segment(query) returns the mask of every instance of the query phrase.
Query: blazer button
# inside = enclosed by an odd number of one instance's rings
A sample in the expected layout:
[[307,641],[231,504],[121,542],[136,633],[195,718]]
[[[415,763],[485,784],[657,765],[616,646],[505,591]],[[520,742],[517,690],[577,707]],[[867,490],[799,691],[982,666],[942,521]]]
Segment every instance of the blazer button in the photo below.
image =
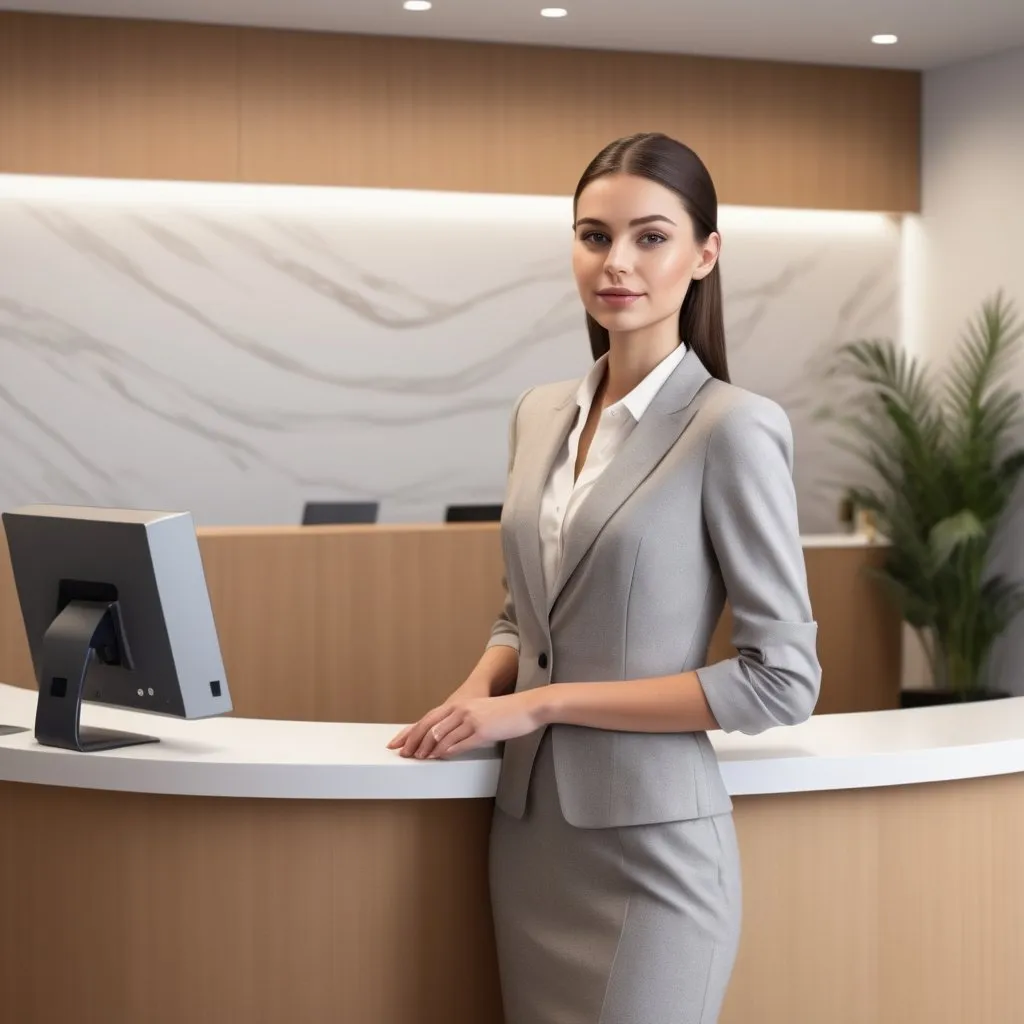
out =
[[538,663],[539,667],[543,670],[547,668],[548,664],[548,658],[547,654],[542,652],[538,658]]

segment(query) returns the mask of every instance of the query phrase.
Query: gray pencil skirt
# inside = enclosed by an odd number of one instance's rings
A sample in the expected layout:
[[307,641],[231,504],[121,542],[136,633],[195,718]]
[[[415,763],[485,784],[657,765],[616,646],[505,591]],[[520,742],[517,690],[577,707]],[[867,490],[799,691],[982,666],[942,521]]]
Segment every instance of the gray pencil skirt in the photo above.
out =
[[736,838],[731,814],[670,823],[601,829],[578,829],[565,821],[559,808],[549,734],[544,738],[534,768],[526,815],[518,820],[495,810],[490,842],[490,886],[506,1024],[716,1024],[733,967],[740,934],[741,882]]

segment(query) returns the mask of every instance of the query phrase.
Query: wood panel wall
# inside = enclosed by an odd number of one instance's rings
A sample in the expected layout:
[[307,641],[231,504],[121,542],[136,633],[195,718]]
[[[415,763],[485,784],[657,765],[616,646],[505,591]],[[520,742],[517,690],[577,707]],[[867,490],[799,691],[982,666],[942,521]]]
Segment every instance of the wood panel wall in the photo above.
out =
[[[407,723],[448,697],[480,657],[501,601],[502,554],[497,524],[466,525],[207,528],[200,530],[200,545],[235,712],[246,718]],[[900,620],[864,568],[881,560],[882,548],[808,548],[805,552],[813,611],[819,623],[818,649],[824,675],[818,713],[893,709],[898,706],[900,671]],[[0,532],[0,681],[32,687],[35,682],[16,598],[5,539]],[[712,642],[709,662],[732,656],[727,612]]]
[[724,204],[906,212],[920,210],[920,74],[912,72],[333,34],[0,12],[0,172],[87,176],[293,183],[543,194],[570,194],[587,161],[612,138],[638,131],[663,130],[691,144],[708,164]]

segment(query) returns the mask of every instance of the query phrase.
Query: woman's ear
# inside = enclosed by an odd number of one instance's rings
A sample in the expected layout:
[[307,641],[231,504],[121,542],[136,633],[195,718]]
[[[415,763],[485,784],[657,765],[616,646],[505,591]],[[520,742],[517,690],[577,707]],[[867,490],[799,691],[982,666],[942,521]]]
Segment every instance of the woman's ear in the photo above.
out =
[[717,263],[721,248],[721,238],[717,232],[712,232],[700,247],[700,261],[694,271],[693,280],[701,280],[710,274]]

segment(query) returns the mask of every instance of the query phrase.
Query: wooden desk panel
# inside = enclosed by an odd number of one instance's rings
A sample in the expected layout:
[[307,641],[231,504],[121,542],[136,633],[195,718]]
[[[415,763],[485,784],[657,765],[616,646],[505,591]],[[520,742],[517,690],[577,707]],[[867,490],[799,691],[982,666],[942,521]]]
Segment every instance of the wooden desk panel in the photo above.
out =
[[309,801],[175,797],[0,783],[0,886],[4,907],[0,922],[0,1019],[11,1024],[308,1024],[500,1023],[501,1012],[487,882],[487,839],[491,801]]
[[[13,1024],[45,1024],[72,1019],[105,1024],[322,1024],[327,1021],[386,1024],[502,1024],[486,877],[490,800],[392,802],[255,800],[155,796],[0,783],[0,948],[0,1016]],[[945,783],[735,799],[735,813],[743,864],[745,912],[740,952],[721,1024],[1008,1024],[1024,1020],[1024,987],[1020,983],[1024,881],[1017,857],[1024,840],[1024,774]]]
[[[200,530],[200,544],[236,714],[247,717],[335,721],[406,722],[440,702],[459,684],[480,655],[501,601],[502,558],[497,524],[454,525],[221,528]],[[819,623],[819,654],[824,670],[818,713],[889,709],[898,707],[901,637],[899,620],[863,569],[881,559],[881,548],[806,548],[811,603]],[[34,685],[5,544],[0,541],[0,679],[25,686]],[[712,642],[709,661],[730,655],[728,610]]]

